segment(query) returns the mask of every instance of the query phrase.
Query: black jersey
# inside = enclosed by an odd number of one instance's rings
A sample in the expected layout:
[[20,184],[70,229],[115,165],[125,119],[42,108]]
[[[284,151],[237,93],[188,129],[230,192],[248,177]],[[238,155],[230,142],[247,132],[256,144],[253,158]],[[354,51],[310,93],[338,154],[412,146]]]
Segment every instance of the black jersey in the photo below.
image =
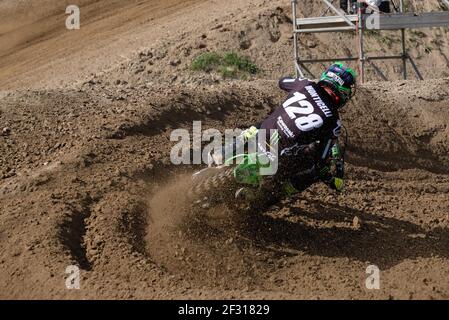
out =
[[280,80],[279,87],[289,93],[287,100],[278,108],[262,123],[261,128],[266,130],[277,129],[281,138],[281,144],[285,147],[297,144],[308,144],[318,140],[323,141],[337,139],[340,134],[341,128],[341,122],[337,111],[329,97],[322,87],[311,81],[306,79],[296,79],[287,77]]

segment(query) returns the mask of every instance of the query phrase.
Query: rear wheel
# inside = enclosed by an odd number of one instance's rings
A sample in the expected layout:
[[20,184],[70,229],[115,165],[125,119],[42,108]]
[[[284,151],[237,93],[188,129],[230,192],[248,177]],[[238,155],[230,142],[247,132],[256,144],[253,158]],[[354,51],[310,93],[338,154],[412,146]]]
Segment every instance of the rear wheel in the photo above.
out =
[[229,200],[238,186],[234,178],[233,167],[225,166],[220,167],[215,167],[204,169],[193,176],[193,186],[190,192],[190,195],[193,201],[197,201],[207,199],[207,201],[213,202],[225,200]]

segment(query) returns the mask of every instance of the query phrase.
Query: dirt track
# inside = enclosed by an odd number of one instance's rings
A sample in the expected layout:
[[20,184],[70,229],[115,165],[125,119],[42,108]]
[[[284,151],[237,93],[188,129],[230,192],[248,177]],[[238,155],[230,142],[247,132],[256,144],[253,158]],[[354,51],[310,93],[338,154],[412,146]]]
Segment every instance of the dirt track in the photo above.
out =
[[[61,76],[64,88],[56,86],[59,66],[53,64],[53,56],[62,55],[53,37],[24,47],[13,47],[0,62],[0,84],[2,88],[43,87],[48,89],[4,91],[0,103],[0,127],[9,127],[12,133],[0,137],[0,204],[0,298],[157,298],[225,298],[388,299],[449,299],[449,174],[448,79],[412,82],[371,83],[359,89],[357,97],[343,116],[350,137],[348,184],[344,195],[338,196],[320,185],[257,216],[240,216],[221,208],[212,215],[191,218],[183,215],[175,198],[166,196],[181,193],[189,169],[170,165],[170,132],[177,128],[190,129],[193,120],[203,120],[203,128],[244,128],[261,119],[284,98],[273,80],[257,79],[246,81],[222,81],[213,75],[199,75],[183,69],[204,43],[211,49],[222,46],[238,49],[241,43],[239,25],[260,23],[260,38],[254,30],[245,33],[251,40],[250,55],[266,46],[266,57],[258,56],[266,71],[262,78],[274,78],[292,67],[284,57],[290,55],[287,28],[288,3],[253,1],[248,4],[235,0],[226,5],[217,3],[213,14],[188,28],[180,41],[168,39],[140,48],[140,40],[128,41],[123,50],[114,51],[114,37],[103,47],[95,39],[95,21],[78,37],[90,39],[93,47],[68,58],[67,68],[77,71],[72,77]],[[154,21],[140,24],[141,40],[165,26],[174,33],[174,18],[153,9]],[[65,268],[73,263],[82,269],[81,290],[65,289]],[[365,288],[366,266],[376,264],[381,269],[381,290],[371,291]],[[131,14],[137,9],[128,1],[130,7],[116,16],[117,25],[128,31],[141,20]],[[196,10],[183,5],[180,9],[164,1],[176,13],[190,11],[181,20],[201,16],[206,4],[189,1]],[[120,65],[111,57],[103,58],[102,52],[132,52]],[[90,55],[104,61],[91,60],[84,65],[95,74],[88,75],[76,64]],[[50,61],[33,60],[30,54],[34,49],[42,60],[48,55]],[[226,16],[229,25],[220,26],[219,16]],[[4,63],[22,57],[23,64]],[[148,9],[161,3],[156,1],[147,1]],[[170,63],[179,57],[183,60],[177,67]],[[13,70],[22,70],[7,82]],[[358,217],[362,224],[353,225],[354,217]],[[132,22],[122,22],[127,15]],[[219,43],[221,33],[226,40]]]

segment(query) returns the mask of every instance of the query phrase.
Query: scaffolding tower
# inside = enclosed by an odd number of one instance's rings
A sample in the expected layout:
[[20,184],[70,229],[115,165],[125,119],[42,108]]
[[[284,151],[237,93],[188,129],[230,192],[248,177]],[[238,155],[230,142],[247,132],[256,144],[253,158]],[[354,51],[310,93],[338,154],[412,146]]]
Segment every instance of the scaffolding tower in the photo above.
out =
[[[365,64],[369,62],[385,81],[386,79],[382,72],[371,62],[377,60],[402,60],[403,68],[403,78],[407,80],[407,61],[409,61],[418,79],[424,80],[411,56],[407,53],[405,29],[444,27],[449,26],[449,12],[445,11],[437,12],[430,12],[418,14],[405,12],[404,4],[404,0],[399,0],[399,5],[395,13],[387,14],[374,11],[370,13],[364,13],[365,4],[365,0],[357,0],[357,14],[349,14],[334,5],[335,0],[321,0],[327,7],[327,11],[320,17],[302,18],[298,18],[298,0],[292,0],[293,26],[294,48],[294,64],[297,77],[304,77],[304,71],[313,77],[315,77],[306,66],[307,63],[317,63],[337,61],[358,61],[359,78],[361,83],[365,83]],[[358,52],[358,56],[354,57],[337,57],[306,59],[301,59],[300,52],[299,38],[301,34],[310,33],[323,33],[326,32],[351,32],[355,34],[357,39]],[[364,34],[368,30],[401,30],[402,52],[400,55],[381,56],[366,56],[364,48]],[[449,7],[449,0],[442,0],[444,6]],[[331,11],[336,15],[330,16],[325,16],[326,13]]]

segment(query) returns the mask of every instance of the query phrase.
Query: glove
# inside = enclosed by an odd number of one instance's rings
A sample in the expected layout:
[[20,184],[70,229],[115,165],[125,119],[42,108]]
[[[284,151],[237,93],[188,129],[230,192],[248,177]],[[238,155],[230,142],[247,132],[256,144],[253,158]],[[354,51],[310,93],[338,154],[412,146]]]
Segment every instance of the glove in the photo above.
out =
[[256,137],[257,133],[258,133],[258,129],[255,127],[253,126],[248,129],[242,132],[242,134],[245,139],[245,141],[247,141],[255,137]]

